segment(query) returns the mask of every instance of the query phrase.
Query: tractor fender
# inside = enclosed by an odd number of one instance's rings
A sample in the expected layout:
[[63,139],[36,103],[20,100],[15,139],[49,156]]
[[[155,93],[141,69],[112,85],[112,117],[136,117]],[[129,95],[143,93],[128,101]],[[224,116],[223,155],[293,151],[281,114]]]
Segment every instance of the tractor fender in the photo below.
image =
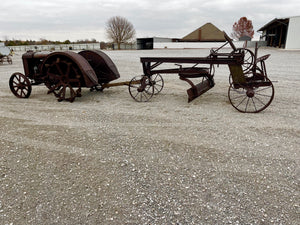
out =
[[113,80],[120,78],[120,75],[116,66],[109,56],[107,55],[103,52],[99,50],[85,50],[78,53],[78,54],[82,56],[86,59],[93,69],[97,76],[99,84],[100,83],[107,83]]
[[42,71],[46,71],[47,65],[57,59],[62,58],[67,58],[78,67],[82,74],[84,79],[84,84],[81,84],[82,87],[92,87],[98,85],[98,79],[93,69],[84,57],[74,52],[68,51],[64,51],[66,52],[54,52],[47,55],[43,61],[41,69]]

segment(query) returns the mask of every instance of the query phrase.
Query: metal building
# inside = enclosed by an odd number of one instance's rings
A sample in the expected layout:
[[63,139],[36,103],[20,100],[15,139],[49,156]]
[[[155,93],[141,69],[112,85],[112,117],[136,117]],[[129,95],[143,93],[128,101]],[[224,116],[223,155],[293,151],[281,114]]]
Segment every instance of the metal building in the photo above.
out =
[[175,41],[171,38],[154,37],[150,38],[137,38],[137,48],[138,50],[143,49],[153,49],[154,47],[154,43],[166,42],[170,42]]
[[267,46],[277,47],[281,48],[290,49],[300,49],[300,16],[296,16],[294,17],[280,18],[276,18],[271,21],[259,29],[258,32],[262,32],[262,34],[260,40],[265,41],[267,41]]

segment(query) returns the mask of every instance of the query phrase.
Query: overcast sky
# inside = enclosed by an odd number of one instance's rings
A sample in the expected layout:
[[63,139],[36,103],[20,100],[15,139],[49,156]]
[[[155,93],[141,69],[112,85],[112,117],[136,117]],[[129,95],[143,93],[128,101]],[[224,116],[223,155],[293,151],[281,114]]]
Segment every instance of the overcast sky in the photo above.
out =
[[134,26],[136,30],[136,37],[164,37],[181,38],[196,29],[208,22],[210,22],[217,26],[220,30],[225,30],[229,35],[232,31],[232,25],[239,20],[239,18],[245,16],[252,21],[255,32],[255,37],[260,36],[256,31],[274,18],[278,18],[296,16],[300,16],[300,0],[183,0],[6,0],[2,0],[0,6],[0,40],[10,39],[35,40],[42,38],[49,40],[58,40],[63,41],[67,39],[73,41],[85,39],[95,39],[98,41],[107,41],[105,30],[105,24],[110,17],[117,16],[121,16],[127,18]]

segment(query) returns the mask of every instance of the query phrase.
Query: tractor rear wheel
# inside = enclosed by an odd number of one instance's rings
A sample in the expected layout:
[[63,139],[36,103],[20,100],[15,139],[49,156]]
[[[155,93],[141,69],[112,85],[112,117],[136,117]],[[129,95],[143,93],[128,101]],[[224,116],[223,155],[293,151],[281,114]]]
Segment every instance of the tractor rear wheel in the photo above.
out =
[[53,93],[57,97],[58,101],[66,101],[73,102],[76,97],[81,97],[81,84],[80,80],[81,76],[81,72],[75,63],[70,59],[66,57],[62,56],[57,56],[49,59],[45,65],[46,69],[45,80],[45,84],[49,90],[47,94]]

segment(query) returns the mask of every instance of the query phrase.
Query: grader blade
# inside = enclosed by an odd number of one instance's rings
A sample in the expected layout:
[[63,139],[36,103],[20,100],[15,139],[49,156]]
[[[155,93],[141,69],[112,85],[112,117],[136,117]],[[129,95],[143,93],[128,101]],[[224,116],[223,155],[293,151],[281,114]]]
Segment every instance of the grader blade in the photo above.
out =
[[201,95],[206,92],[213,87],[213,86],[209,80],[204,80],[204,81],[196,85],[194,85],[189,89],[187,90],[188,98],[188,102],[190,102]]

